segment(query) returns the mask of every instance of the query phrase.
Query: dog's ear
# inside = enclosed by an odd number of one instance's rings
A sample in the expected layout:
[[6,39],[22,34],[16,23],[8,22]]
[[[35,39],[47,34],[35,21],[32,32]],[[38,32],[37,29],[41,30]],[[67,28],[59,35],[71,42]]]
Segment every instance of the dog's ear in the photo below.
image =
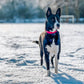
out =
[[60,18],[61,14],[61,8],[58,8],[56,12],[56,16],[57,14]]
[[48,17],[52,14],[51,8],[49,6],[46,13],[47,18]]

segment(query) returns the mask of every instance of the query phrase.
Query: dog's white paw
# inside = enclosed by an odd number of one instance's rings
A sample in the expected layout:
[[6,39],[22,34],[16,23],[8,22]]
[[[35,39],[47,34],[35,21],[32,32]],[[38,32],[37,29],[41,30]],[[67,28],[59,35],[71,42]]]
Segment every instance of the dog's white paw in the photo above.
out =
[[54,65],[52,65],[52,68],[54,68]]
[[55,73],[57,74],[58,73],[58,69],[55,68]]
[[47,76],[46,74],[47,77],[51,75],[50,70],[47,70]]

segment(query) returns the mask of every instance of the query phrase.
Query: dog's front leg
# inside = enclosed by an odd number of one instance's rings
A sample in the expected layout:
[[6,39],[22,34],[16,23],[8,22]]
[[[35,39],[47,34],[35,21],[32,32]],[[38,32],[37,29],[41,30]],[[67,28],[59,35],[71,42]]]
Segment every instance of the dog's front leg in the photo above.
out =
[[55,73],[58,73],[58,61],[60,57],[61,47],[61,42],[59,32],[57,33],[58,35],[58,40],[56,42],[56,48],[55,61]]
[[55,60],[55,73],[58,73],[58,62],[59,58],[58,60],[59,49],[59,45],[56,45],[56,49]]
[[47,76],[50,76],[50,67],[49,56],[49,52],[48,52],[46,47],[44,46],[45,59],[47,71]]
[[47,51],[45,54],[45,58],[47,70],[47,76],[50,76],[50,68],[49,57],[49,53]]

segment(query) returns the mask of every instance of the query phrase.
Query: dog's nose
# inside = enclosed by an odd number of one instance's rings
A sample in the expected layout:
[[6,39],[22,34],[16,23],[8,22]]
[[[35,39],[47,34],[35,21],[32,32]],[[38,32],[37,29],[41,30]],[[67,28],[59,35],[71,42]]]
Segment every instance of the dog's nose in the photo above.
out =
[[60,26],[60,24],[57,24],[58,29]]

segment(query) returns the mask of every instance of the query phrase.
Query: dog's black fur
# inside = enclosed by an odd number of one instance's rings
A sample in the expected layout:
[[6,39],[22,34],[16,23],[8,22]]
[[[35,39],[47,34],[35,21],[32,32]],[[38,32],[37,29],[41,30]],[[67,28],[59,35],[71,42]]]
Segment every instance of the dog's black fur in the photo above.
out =
[[[60,18],[61,14],[61,10],[59,7],[58,9],[56,13],[57,14],[52,14],[51,8],[49,7],[46,13],[47,20],[45,24],[45,28],[45,32],[42,33],[41,34],[39,40],[39,42],[37,41],[33,41],[36,42],[38,45],[39,43],[40,48],[41,63],[42,66],[43,64],[43,52],[45,54],[45,58],[47,70],[48,70],[49,72],[50,68],[50,65],[49,58],[51,50],[49,53],[48,48],[52,49],[51,48],[53,43],[54,43],[54,46],[58,46],[58,50],[57,54],[56,59],[59,60],[59,57],[61,48],[60,35],[58,30],[60,26]],[[51,60],[52,66],[54,66],[53,59],[55,56],[55,54],[53,54],[53,57],[52,55]],[[57,32],[53,34],[51,34],[45,33],[47,32],[46,31],[50,31],[51,32],[56,31],[57,29]],[[48,72],[48,76],[49,75],[51,74]]]

